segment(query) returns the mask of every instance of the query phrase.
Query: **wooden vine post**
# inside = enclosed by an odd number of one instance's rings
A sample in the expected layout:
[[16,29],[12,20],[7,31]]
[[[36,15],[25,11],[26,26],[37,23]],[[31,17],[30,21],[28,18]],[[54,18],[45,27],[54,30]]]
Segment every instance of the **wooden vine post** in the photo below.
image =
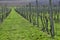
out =
[[39,27],[39,16],[38,5],[38,0],[36,0],[36,5],[37,17],[37,27]]
[[50,20],[50,27],[51,29],[50,30],[52,38],[55,36],[54,30],[54,26],[53,15],[52,4],[52,0],[49,0],[49,8]]

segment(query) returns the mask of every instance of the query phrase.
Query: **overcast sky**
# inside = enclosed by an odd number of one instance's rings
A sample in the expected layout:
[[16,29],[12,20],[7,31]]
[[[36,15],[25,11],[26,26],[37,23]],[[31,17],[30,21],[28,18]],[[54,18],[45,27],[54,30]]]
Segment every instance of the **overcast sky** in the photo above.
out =
[[[0,2],[3,1],[7,1],[11,2],[15,1],[24,2],[32,2],[37,0],[0,0]],[[38,0],[38,1],[42,2],[40,1],[46,2],[50,0]]]
[[36,0],[0,0],[1,1],[16,1],[25,2],[29,2],[34,1]]
[[[6,1],[12,2],[14,1],[17,2],[15,1],[20,2],[32,2],[37,0],[1,0],[0,0],[0,4],[1,2],[2,1],[8,2]],[[48,3],[50,1],[48,0],[38,0],[39,1],[44,3],[44,2]],[[60,1],[60,0],[51,0],[56,3],[58,1]]]

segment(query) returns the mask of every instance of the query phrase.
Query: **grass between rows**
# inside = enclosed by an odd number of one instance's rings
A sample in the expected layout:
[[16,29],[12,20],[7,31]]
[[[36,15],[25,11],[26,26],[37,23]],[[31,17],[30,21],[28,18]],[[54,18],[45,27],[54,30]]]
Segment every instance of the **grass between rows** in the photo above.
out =
[[[7,18],[7,20],[6,18],[2,24],[0,24],[0,40],[52,40],[52,39],[48,34],[41,31],[40,31],[38,27],[35,27],[26,20],[24,18],[14,11],[14,9],[12,9],[12,12],[10,14]],[[60,40],[58,39],[60,38],[55,38],[55,40],[58,40],[56,39]]]

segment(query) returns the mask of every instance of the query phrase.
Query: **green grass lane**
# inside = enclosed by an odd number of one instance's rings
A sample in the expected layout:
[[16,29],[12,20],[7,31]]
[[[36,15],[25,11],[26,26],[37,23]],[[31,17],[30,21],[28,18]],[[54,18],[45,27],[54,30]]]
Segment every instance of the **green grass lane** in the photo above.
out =
[[8,19],[5,19],[3,23],[0,25],[0,40],[53,40],[49,37],[51,36],[47,36],[47,33],[44,33],[37,29],[40,29],[37,27],[35,27],[31,24],[25,19],[17,13],[14,11],[14,10],[13,8],[10,14],[7,18]]

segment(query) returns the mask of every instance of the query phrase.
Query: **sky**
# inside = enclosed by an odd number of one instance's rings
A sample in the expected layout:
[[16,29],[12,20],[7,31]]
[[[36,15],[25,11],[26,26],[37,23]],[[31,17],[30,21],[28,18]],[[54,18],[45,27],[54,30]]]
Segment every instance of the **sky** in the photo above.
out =
[[27,3],[37,1],[35,0],[0,0],[0,3]]
[[[36,3],[36,0],[0,0],[0,4],[6,4],[10,5],[8,4],[19,5],[17,4],[22,5],[29,4],[30,1],[33,5],[34,4]],[[40,2],[38,3],[44,5],[45,4],[49,4],[49,0],[37,0]],[[59,4],[58,3],[60,0],[53,0],[51,1],[55,4]]]
[[[15,3],[18,3],[19,2],[19,3],[24,3],[24,2],[27,3],[27,2],[29,3],[29,2],[34,2],[35,4],[36,0],[0,0],[0,3],[2,3],[2,1],[5,1],[3,2],[4,3],[4,2],[8,2],[9,3],[10,2],[10,3],[14,3],[15,2]],[[38,0],[39,2],[41,2],[41,3],[47,3],[48,4],[49,0]],[[53,2],[58,3],[58,1],[60,1],[60,0],[52,0]],[[8,2],[8,1],[10,1]]]
[[[26,2],[37,1],[35,0],[0,0],[1,1],[15,1]],[[41,0],[41,1],[45,1],[46,2],[50,0]],[[52,0],[55,1],[60,1],[58,0]],[[39,1],[40,1],[40,0],[39,0]]]
[[1,1],[16,1],[25,2],[29,2],[34,1],[36,0],[0,0]]

